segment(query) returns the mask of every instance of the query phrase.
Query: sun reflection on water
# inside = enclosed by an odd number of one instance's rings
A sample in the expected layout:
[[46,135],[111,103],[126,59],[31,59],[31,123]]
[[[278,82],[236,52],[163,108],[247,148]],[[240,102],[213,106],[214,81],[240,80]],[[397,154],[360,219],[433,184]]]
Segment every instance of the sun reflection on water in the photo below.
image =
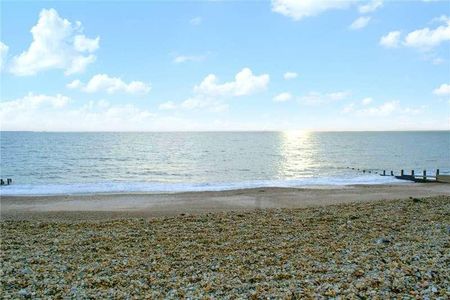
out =
[[299,130],[295,130],[293,131],[286,131],[281,133],[281,145],[280,150],[283,158],[280,165],[279,172],[279,176],[282,178],[288,178],[292,179],[302,177],[312,177],[316,163],[314,156],[316,143],[314,141],[314,133],[309,131]]
[[309,137],[311,133],[310,131],[302,130],[288,130],[290,131],[285,131],[283,132],[283,136],[288,139],[309,138],[307,137]]

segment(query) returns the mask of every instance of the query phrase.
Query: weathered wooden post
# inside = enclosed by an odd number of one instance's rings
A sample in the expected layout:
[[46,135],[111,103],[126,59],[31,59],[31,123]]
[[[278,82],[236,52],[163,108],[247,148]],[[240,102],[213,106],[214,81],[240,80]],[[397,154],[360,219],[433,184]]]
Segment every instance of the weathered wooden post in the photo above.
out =
[[394,176],[394,173],[391,169],[390,175],[393,176]]
[[5,183],[3,179],[0,179],[0,185],[4,185]]
[[439,176],[440,174],[440,170],[438,168],[436,171],[436,176]]
[[386,170],[383,170],[383,176],[386,176]]
[[402,178],[404,175],[404,170],[402,168],[401,173]]
[[414,177],[415,175],[415,174],[414,170],[411,170],[411,176]]
[[10,185],[12,183],[12,179],[11,178],[7,178],[7,185]]
[[423,178],[425,181],[427,177],[426,174],[426,170],[424,170],[423,173]]

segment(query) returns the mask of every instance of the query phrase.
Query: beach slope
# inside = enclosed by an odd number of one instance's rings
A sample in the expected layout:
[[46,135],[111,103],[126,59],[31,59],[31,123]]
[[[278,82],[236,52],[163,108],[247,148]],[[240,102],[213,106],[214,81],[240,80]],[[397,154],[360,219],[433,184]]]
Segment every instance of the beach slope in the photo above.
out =
[[302,208],[314,206],[321,206],[333,204],[414,197],[425,197],[443,195],[450,195],[450,184],[424,184],[400,183],[402,184],[380,185],[327,186],[303,188],[265,188],[236,190],[212,192],[198,192],[155,194],[103,194],[77,195],[12,197],[8,196],[1,197],[1,214],[3,219],[84,220],[93,220],[132,217],[152,217],[225,211],[239,211],[270,208]]
[[150,298],[267,298],[315,298],[319,296],[353,298],[448,298],[450,281],[449,261],[450,255],[450,195],[399,200],[364,201],[306,208],[272,208],[247,211],[231,211],[167,217],[79,221],[20,220],[2,219],[1,226],[2,233],[0,290],[3,298],[35,297],[46,298],[129,298],[146,296]]

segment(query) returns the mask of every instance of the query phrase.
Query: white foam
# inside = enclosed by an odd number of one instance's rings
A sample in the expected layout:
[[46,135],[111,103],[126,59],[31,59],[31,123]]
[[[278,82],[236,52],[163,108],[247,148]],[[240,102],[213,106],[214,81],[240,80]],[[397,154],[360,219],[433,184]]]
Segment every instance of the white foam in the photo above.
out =
[[368,175],[348,178],[326,177],[318,177],[304,178],[292,180],[265,180],[225,183],[167,183],[145,182],[113,182],[91,183],[69,184],[16,184],[0,187],[0,196],[7,196],[34,195],[60,195],[83,194],[112,193],[137,193],[141,192],[156,193],[172,193],[202,191],[214,191],[233,190],[249,188],[274,187],[314,187],[341,186],[361,184],[367,184],[372,185],[381,184],[400,183],[405,182],[389,176]]

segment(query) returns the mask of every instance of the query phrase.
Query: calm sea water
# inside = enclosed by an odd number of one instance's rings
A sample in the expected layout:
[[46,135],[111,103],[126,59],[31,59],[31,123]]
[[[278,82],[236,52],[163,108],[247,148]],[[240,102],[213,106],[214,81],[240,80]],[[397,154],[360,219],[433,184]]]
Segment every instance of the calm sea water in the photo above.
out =
[[[26,132],[1,132],[1,178],[11,177],[14,181],[13,185],[1,187],[1,195],[34,194],[57,194],[61,193],[167,191],[217,190],[247,187],[276,186],[337,185],[361,183],[375,184],[396,181],[391,177],[382,177],[374,173],[384,169],[388,170],[413,169],[420,173],[425,168],[432,174],[438,167],[442,173],[450,173],[450,131],[438,132],[347,132],[335,133],[277,132],[129,133],[48,133]],[[350,168],[372,170],[365,174]]]

